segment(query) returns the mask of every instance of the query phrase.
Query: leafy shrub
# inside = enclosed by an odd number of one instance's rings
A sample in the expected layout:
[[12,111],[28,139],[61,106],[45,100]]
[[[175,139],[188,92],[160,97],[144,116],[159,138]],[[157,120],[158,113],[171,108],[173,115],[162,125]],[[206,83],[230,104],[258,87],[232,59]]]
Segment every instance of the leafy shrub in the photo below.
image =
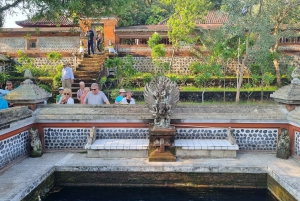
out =
[[119,94],[119,89],[115,89],[111,91],[110,94],[110,98],[114,100]]
[[143,81],[145,85],[148,83],[150,83],[153,78],[153,74],[149,73],[144,73],[142,76]]
[[40,84],[38,85],[41,89],[42,88],[48,92],[50,92],[51,94],[52,91],[50,87],[44,84]]
[[62,54],[61,54],[57,52],[51,52],[47,53],[47,59],[51,61],[57,62],[57,61],[62,59]]
[[103,84],[104,86],[107,80],[107,78],[105,75],[103,78],[102,76],[99,82],[99,84],[102,90],[103,86]]
[[188,80],[188,75],[180,75],[178,78],[182,85],[186,85],[186,81]]
[[178,76],[176,75],[170,75],[169,77],[171,81],[176,82],[178,81]]

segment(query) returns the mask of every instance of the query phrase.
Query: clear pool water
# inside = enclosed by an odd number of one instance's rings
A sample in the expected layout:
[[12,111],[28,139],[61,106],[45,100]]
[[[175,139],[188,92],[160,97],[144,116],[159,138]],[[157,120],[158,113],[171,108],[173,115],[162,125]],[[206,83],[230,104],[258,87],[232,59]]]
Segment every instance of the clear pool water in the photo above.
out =
[[42,201],[278,201],[267,189],[218,189],[196,188],[185,187],[181,188],[153,187],[62,187],[64,188],[55,187],[47,198]]

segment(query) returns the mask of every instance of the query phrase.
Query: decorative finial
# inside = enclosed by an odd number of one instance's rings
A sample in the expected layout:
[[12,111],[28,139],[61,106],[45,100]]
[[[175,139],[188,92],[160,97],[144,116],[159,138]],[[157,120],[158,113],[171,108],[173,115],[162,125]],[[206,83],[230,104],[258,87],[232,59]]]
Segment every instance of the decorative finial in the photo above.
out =
[[25,78],[28,79],[32,79],[33,77],[31,71],[28,69],[26,69],[24,75]]

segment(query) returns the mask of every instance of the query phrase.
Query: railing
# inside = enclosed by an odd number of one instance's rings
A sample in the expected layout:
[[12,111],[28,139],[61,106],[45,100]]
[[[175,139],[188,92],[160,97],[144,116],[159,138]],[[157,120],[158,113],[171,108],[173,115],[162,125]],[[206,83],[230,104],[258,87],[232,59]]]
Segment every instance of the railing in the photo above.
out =
[[279,43],[282,44],[287,44],[285,43],[292,44],[300,44],[300,37],[295,37],[289,38],[283,37],[279,39]]

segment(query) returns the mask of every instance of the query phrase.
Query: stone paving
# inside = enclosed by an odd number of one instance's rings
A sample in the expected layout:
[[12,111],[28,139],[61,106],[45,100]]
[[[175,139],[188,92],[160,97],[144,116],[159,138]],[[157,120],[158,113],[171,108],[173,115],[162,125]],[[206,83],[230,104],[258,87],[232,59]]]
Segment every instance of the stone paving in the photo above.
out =
[[132,158],[134,159],[112,159],[90,158],[86,158],[86,154],[66,152],[53,152],[46,153],[40,158],[26,158],[8,169],[4,171],[0,172],[0,201],[18,201],[24,197],[42,181],[49,175],[56,170],[61,171],[132,171],[151,172],[155,171],[160,172],[198,172],[243,173],[268,173],[279,183],[297,199],[300,200],[300,162],[299,158],[292,158],[285,160],[276,158],[274,153],[239,152],[236,159],[178,159],[176,163],[160,162],[148,162],[146,158],[142,159]]

